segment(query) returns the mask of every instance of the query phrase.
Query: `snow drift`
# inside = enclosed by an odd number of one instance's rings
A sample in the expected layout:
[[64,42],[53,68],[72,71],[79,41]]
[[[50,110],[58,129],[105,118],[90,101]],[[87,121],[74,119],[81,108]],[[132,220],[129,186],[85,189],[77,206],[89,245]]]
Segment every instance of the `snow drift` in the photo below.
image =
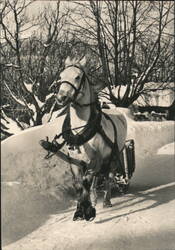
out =
[[[43,157],[48,153],[39,145],[39,141],[47,136],[52,140],[56,134],[60,133],[61,131],[64,115],[54,121],[44,125],[28,129],[16,135],[10,137],[2,142],[1,152],[2,162],[2,182],[9,182],[16,181],[37,187],[42,191],[55,189],[56,186],[65,189],[65,185],[69,189],[72,185],[71,178],[69,175],[69,165],[56,156],[54,156],[47,160]],[[135,143],[136,157],[136,163],[139,158],[144,158],[153,153],[159,148],[174,141],[174,122],[167,121],[161,122],[134,122],[131,115],[127,109],[119,109],[126,114],[125,115],[128,121],[128,132],[127,139],[134,139]]]

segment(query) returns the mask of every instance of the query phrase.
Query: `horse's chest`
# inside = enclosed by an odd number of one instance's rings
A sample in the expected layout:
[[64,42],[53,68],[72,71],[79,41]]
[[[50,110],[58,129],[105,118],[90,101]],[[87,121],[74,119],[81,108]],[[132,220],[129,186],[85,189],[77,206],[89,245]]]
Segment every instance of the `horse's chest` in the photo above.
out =
[[75,146],[73,150],[69,150],[69,152],[70,156],[76,159],[84,161],[87,163],[89,163],[96,158],[104,159],[105,158],[110,154],[110,148],[105,145],[104,141],[101,136],[97,133],[93,138],[83,145],[76,148]]
[[85,161],[86,163],[90,162],[91,159],[94,158],[95,154],[95,150],[93,150],[93,149],[87,142],[85,145],[77,147],[73,147],[71,150],[69,147],[69,155],[74,158],[81,161]]

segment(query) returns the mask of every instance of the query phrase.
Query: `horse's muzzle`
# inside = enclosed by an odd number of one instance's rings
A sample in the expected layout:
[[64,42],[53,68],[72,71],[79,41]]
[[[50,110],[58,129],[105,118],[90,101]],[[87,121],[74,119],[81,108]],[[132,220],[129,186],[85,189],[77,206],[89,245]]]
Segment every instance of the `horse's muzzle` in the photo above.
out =
[[58,105],[60,105],[64,106],[68,104],[70,100],[70,98],[66,95],[61,94],[57,94],[56,97],[56,101]]

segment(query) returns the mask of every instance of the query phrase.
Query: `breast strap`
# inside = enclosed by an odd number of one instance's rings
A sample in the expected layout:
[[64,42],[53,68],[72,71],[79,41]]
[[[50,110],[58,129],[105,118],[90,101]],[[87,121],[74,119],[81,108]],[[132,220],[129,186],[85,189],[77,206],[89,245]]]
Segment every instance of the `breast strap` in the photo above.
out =
[[75,134],[71,131],[79,128],[72,129],[71,127],[70,120],[70,114],[68,113],[64,121],[62,129],[62,135],[67,144],[71,146],[80,146],[87,142],[92,138],[93,138],[95,134],[99,131],[101,124],[101,112],[95,113],[96,112],[92,112],[90,118],[88,122],[79,133]]

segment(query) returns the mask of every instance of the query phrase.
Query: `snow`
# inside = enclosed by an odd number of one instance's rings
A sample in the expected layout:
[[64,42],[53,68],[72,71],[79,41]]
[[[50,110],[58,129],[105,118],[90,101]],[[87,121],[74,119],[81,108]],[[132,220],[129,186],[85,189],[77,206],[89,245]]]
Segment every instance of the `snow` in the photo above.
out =
[[1,123],[7,128],[7,132],[8,132],[12,134],[17,134],[21,132],[21,129],[14,120],[8,117],[2,109],[1,114],[3,118],[1,119]]
[[[31,149],[36,149],[36,150],[40,147],[39,145],[39,141],[46,138],[46,136],[49,136],[49,139],[52,140],[56,134],[61,132],[62,124],[64,117],[65,116],[63,116],[58,119],[54,119],[56,120],[54,122],[45,124],[46,125],[37,126],[27,129],[21,132],[8,138],[2,142],[2,156],[5,152],[5,155],[9,153],[10,152],[14,152],[15,149],[16,153],[22,150],[22,151],[26,151]],[[22,144],[22,149],[21,147]]]
[[[174,92],[173,87],[174,89],[174,83],[159,83],[149,82],[145,84],[143,91],[143,94],[133,103],[135,104],[143,106],[147,105],[152,106],[161,106],[168,107],[173,103],[174,97]],[[127,86],[125,86],[121,85],[121,86],[114,87],[112,90],[113,95],[118,98],[122,99],[127,89]],[[115,107],[115,105],[113,105],[109,99],[109,90],[106,86],[103,90],[99,96],[101,102],[106,102],[111,107]],[[131,91],[131,90],[130,90],[129,95],[130,97]],[[155,89],[157,89],[156,93]]]
[[[166,107],[170,106],[173,102],[174,98],[174,84],[173,82],[169,83],[155,82],[149,82],[144,85],[144,90],[143,88],[144,95],[140,96],[136,101],[135,103],[139,105],[162,106]],[[155,90],[156,88],[156,92]]]
[[174,180],[175,174],[174,165],[174,122],[169,121],[159,122],[138,122],[134,121],[128,111],[121,110],[125,115],[128,121],[128,139],[135,139],[136,163],[136,170],[131,181],[131,186],[129,194],[121,197],[116,197],[112,199],[113,207],[106,210],[102,208],[102,204],[100,200],[97,206],[97,217],[93,222],[89,223],[85,221],[79,222],[72,222],[72,216],[75,204],[72,189],[72,182],[68,164],[54,156],[47,160],[43,159],[46,153],[39,144],[39,140],[49,136],[49,140],[53,138],[55,134],[60,132],[64,116],[57,119],[53,122],[40,126],[28,129],[3,141],[1,149],[2,164],[2,237],[4,246],[3,250],[27,250],[31,249],[38,250],[79,250],[83,249],[100,250],[117,249],[124,250],[153,250],[157,249],[162,250],[174,250],[175,243],[173,229],[175,221],[174,212]]
[[172,143],[168,144],[167,144],[162,147],[158,149],[157,153],[158,155],[162,155],[166,154],[169,155],[173,155],[175,152],[175,142]]

